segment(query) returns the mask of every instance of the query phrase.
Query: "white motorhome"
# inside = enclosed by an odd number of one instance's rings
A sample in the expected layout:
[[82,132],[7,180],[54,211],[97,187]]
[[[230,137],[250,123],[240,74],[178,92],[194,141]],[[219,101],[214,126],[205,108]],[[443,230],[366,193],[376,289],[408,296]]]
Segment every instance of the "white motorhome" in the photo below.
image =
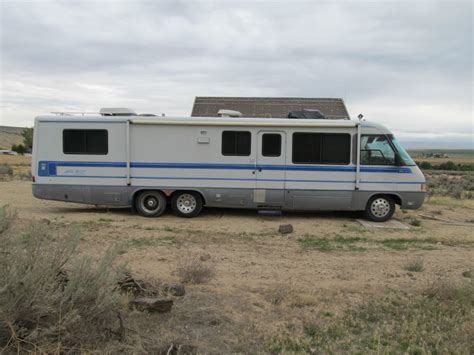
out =
[[373,122],[348,120],[222,117],[211,118],[122,116],[101,114],[77,116],[61,114],[40,116],[35,119],[33,157],[32,161],[33,193],[36,198],[98,205],[133,206],[142,216],[160,216],[169,205],[175,214],[182,217],[193,217],[199,214],[203,206],[234,208],[272,209],[305,211],[328,210],[365,211],[366,217],[375,221],[385,221],[391,217],[397,204],[403,209],[418,209],[424,201],[426,185],[423,174],[389,130]]

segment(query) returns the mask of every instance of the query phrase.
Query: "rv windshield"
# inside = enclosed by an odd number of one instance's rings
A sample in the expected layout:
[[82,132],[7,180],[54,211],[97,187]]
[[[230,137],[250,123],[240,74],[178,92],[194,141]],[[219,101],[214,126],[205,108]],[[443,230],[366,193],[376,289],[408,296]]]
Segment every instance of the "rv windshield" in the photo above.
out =
[[393,145],[398,152],[402,161],[404,165],[410,166],[414,166],[416,165],[415,163],[406,151],[397,140],[393,135],[389,135],[389,137]]

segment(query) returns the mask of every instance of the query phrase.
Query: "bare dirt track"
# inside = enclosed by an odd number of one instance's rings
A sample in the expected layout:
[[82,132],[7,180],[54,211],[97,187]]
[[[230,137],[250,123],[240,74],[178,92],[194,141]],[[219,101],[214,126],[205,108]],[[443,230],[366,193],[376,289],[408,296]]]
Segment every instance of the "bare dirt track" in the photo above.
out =
[[[45,219],[55,229],[78,227],[81,233],[80,252],[98,257],[110,247],[117,247],[120,253],[119,260],[127,263],[138,277],[163,283],[179,282],[176,269],[187,260],[200,257],[215,269],[215,277],[206,284],[188,286],[187,296],[178,303],[171,315],[162,317],[162,324],[157,326],[162,337],[171,339],[178,338],[195,345],[204,352],[237,351],[247,352],[265,350],[264,344],[275,334],[286,328],[289,323],[302,322],[309,317],[325,312],[338,315],[346,309],[391,292],[411,293],[424,289],[438,280],[446,280],[463,284],[470,280],[462,275],[466,270],[474,270],[474,229],[469,226],[443,224],[439,221],[423,219],[418,214],[436,215],[444,219],[466,223],[474,218],[472,201],[433,200],[433,204],[425,204],[422,211],[397,212],[395,218],[408,225],[415,218],[422,221],[420,226],[411,226],[410,230],[377,229],[368,231],[354,220],[360,215],[351,213],[339,213],[285,214],[281,217],[261,217],[254,211],[208,209],[197,219],[180,219],[168,213],[159,218],[147,219],[134,214],[128,209],[110,209],[34,199],[31,193],[31,183],[26,181],[0,181],[0,206],[7,204],[18,211],[20,222]],[[406,265],[414,260],[422,260],[424,268],[422,272],[406,271]],[[294,234],[280,235],[278,231],[279,224],[293,224]]]

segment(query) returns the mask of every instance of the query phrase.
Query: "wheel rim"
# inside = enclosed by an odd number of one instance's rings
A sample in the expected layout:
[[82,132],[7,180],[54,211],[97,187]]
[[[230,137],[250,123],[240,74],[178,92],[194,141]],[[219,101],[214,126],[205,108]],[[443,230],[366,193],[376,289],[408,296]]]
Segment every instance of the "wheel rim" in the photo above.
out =
[[157,211],[159,209],[160,205],[159,201],[157,197],[152,195],[147,195],[143,198],[142,203],[142,209],[148,213],[153,213]]
[[196,208],[197,207],[197,203],[196,199],[193,195],[189,194],[183,194],[179,196],[177,200],[176,205],[179,211],[184,214],[188,214],[193,212]]
[[376,198],[372,203],[370,209],[372,214],[377,217],[382,218],[388,215],[390,211],[390,205],[388,201],[386,199],[382,198]]

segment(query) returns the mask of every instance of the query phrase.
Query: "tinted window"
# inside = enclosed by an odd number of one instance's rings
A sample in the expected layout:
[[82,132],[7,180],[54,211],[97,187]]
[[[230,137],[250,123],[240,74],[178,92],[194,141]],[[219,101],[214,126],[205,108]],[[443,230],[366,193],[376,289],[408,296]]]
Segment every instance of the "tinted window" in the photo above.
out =
[[321,161],[322,163],[333,164],[349,164],[350,160],[350,134],[322,134],[322,145],[321,152],[322,156]]
[[106,155],[108,152],[108,134],[107,130],[89,130],[67,129],[63,131],[63,150],[64,154],[79,154],[102,155]]
[[321,134],[311,133],[293,133],[293,148],[292,157],[293,163],[297,163],[301,164],[308,163],[321,163]]
[[279,134],[263,134],[262,139],[262,154],[263,156],[272,157],[279,157],[281,154],[281,135]]
[[395,165],[395,153],[387,139],[386,135],[363,135],[361,138],[361,164],[378,165]]
[[224,131],[222,134],[222,154],[228,156],[249,156],[251,151],[251,136],[250,132],[246,131]]
[[299,164],[303,164],[307,163],[312,164],[350,164],[350,141],[351,139],[349,134],[332,134],[310,133],[293,133],[293,163]]

